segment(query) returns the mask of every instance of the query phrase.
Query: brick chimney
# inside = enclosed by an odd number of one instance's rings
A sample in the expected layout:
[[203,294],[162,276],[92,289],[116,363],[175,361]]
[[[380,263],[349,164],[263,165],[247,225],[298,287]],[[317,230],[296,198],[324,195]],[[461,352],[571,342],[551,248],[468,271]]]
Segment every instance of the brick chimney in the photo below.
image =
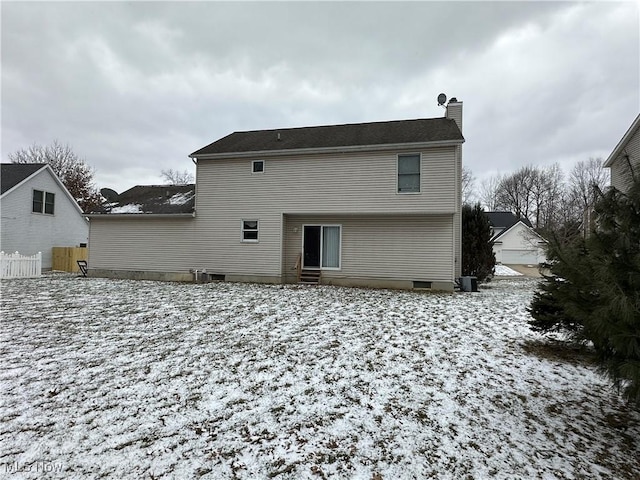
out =
[[463,131],[462,124],[462,113],[463,101],[458,101],[456,97],[452,97],[449,101],[446,107],[446,117],[454,120],[457,124],[461,132]]

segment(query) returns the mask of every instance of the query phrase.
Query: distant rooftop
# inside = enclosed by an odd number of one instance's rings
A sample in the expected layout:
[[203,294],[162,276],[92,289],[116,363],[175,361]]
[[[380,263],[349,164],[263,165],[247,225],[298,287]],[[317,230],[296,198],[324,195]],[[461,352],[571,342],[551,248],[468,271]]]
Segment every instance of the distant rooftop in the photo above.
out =
[[186,185],[138,185],[118,195],[114,202],[110,203],[105,206],[104,211],[92,213],[117,214],[186,214],[194,212],[195,200],[195,184],[188,184]]
[[493,212],[486,212],[486,214],[492,227],[496,228],[500,228],[507,229],[509,228],[519,221],[521,221],[529,227],[533,227],[531,223],[527,218],[523,217],[518,217],[510,211],[495,211]]

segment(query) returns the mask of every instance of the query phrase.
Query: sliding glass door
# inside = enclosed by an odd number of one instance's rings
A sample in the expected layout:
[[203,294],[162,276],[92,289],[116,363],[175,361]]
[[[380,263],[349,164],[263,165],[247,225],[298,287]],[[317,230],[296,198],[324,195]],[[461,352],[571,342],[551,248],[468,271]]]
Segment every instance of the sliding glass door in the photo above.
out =
[[303,229],[303,268],[340,269],[341,249],[341,225],[305,225]]

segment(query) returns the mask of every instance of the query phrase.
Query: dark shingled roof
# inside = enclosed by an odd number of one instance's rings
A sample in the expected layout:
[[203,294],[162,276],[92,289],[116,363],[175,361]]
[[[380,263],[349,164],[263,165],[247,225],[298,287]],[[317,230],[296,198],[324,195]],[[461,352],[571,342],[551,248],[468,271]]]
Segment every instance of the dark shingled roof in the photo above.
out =
[[505,231],[510,228],[519,221],[521,221],[529,227],[533,226],[527,218],[519,218],[511,212],[505,211],[499,212],[486,212],[486,214],[492,227],[505,229]]
[[18,163],[2,163],[1,165],[0,176],[1,190],[0,194],[3,194],[45,166],[47,164],[39,163],[22,164]]
[[188,184],[186,185],[138,185],[118,195],[116,202],[107,205],[104,211],[95,213],[115,214],[120,213],[155,214],[186,214],[194,212],[195,198],[195,184]]
[[360,146],[447,141],[464,141],[461,131],[453,119],[445,118],[422,119],[379,122],[281,129],[235,132],[194,152],[190,156],[197,157],[202,155],[247,152],[263,152],[285,150],[350,147]]

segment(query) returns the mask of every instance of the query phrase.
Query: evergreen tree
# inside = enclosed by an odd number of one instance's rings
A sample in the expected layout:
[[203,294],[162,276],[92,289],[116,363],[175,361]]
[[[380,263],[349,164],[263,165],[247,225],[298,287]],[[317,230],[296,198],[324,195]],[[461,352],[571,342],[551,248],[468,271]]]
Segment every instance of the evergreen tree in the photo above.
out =
[[544,332],[558,330],[568,332],[574,339],[592,342],[601,369],[624,393],[627,398],[640,404],[640,181],[635,177],[626,194],[614,189],[601,194],[595,205],[596,229],[586,238],[564,245],[552,240],[549,253],[552,260],[551,276],[545,278],[534,298],[530,309],[533,319],[530,324],[533,329]]
[[491,227],[488,218],[482,209],[478,202],[475,206],[463,205],[462,210],[462,274],[475,276],[480,283],[495,272],[495,256],[491,241]]

